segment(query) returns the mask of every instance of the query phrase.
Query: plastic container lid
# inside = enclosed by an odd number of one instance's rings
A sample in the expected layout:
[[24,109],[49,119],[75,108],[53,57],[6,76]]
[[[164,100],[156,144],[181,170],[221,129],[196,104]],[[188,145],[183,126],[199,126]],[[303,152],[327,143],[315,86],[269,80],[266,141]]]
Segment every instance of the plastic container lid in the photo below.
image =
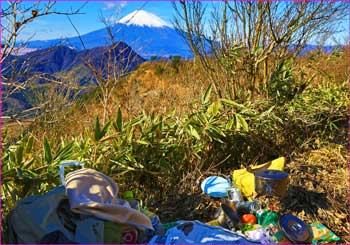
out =
[[285,172],[277,170],[262,170],[257,172],[256,171],[255,176],[257,176],[262,178],[271,179],[284,179],[288,177],[288,174]]
[[227,191],[230,186],[229,182],[224,178],[217,176],[211,176],[207,178],[201,183],[201,188],[203,191],[205,193],[212,197],[216,198],[220,198],[227,197]]
[[301,220],[297,217],[290,214],[285,214],[280,217],[279,221],[279,225],[284,234],[291,242],[296,243],[310,243],[313,237],[312,232],[306,224]]

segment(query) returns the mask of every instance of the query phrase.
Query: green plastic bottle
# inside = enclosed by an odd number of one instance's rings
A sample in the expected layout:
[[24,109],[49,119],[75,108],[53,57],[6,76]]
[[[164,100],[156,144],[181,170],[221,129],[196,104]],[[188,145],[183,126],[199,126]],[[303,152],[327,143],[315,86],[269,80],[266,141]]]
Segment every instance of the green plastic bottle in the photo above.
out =
[[261,226],[265,227],[271,224],[277,224],[278,222],[279,217],[277,212],[269,210],[270,209],[261,209],[255,212],[255,216],[257,217],[257,221]]

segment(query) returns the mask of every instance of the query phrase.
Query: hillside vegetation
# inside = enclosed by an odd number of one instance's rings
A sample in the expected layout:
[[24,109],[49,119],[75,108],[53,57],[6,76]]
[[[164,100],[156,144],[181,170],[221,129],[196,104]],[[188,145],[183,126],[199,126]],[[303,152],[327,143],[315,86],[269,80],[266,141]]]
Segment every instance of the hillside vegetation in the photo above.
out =
[[[346,202],[347,112],[349,105],[347,58],[348,51],[339,51],[329,55],[318,52],[297,59],[293,62],[280,68],[269,84],[269,93],[260,92],[257,96],[234,99],[220,98],[213,91],[213,85],[195,61],[150,61],[144,63],[130,75],[116,82],[112,98],[108,104],[106,121],[102,119],[104,109],[100,102],[100,92],[97,88],[67,107],[60,107],[58,95],[52,92],[50,100],[56,112],[42,115],[29,124],[3,126],[2,164],[3,216],[21,199],[29,195],[43,193],[60,184],[58,176],[58,166],[62,160],[75,160],[104,173],[116,180],[122,191],[133,189],[149,209],[157,213],[164,222],[176,219],[197,219],[209,221],[212,207],[208,198],[200,194],[200,181],[212,174],[227,175],[233,170],[245,166],[263,163],[281,156],[287,156],[287,169],[292,180],[288,194],[278,205],[285,212],[290,212],[310,221],[319,220],[324,223],[338,235],[346,239],[349,214]],[[291,199],[295,205],[290,206]]]

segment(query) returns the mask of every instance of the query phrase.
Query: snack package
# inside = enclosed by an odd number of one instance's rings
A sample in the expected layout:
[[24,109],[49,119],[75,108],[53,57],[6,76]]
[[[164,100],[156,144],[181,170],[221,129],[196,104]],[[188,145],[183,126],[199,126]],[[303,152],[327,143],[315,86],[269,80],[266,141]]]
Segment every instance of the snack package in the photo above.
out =
[[310,225],[311,228],[313,233],[313,237],[312,244],[329,243],[334,243],[340,240],[341,239],[337,236],[330,230],[324,225],[320,223],[314,223]]

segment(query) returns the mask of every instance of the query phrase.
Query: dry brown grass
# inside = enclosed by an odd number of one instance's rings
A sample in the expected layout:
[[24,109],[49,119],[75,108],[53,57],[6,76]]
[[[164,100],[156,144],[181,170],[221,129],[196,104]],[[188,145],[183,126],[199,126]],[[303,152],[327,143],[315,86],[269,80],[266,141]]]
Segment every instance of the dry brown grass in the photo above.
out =
[[348,80],[349,76],[349,68],[350,46],[347,46],[343,52],[339,53],[339,56],[335,55],[331,55],[320,52],[320,53],[315,52],[311,53],[304,57],[297,59],[297,67],[305,73],[305,77],[310,77],[315,76],[313,80],[313,85],[316,86],[320,84],[325,84],[334,83],[338,84]]
[[[177,73],[170,67],[168,62],[160,61],[158,62],[147,62],[143,64],[128,78],[127,83],[123,84],[117,93],[117,97],[120,98],[120,104],[127,114],[127,116],[134,116],[140,114],[143,110],[148,113],[155,112],[164,114],[176,108],[178,114],[186,113],[189,109],[190,105],[193,100],[199,100],[207,87],[209,86],[209,81],[200,76],[200,72],[195,75],[195,67],[193,70],[193,62],[191,61],[183,62],[180,66],[180,72]],[[161,74],[157,74],[156,70],[158,66],[164,67],[165,71]]]
[[[193,101],[200,100],[202,95],[209,85],[210,80],[204,71],[200,68],[199,64],[195,64],[192,60],[181,60],[178,73],[171,65],[170,61],[159,61],[145,62],[136,70],[124,80],[119,82],[116,86],[115,93],[108,107],[108,114],[110,118],[115,118],[119,105],[123,113],[123,118],[126,120],[133,118],[143,112],[150,113],[155,112],[165,114],[176,108],[176,115],[180,115],[189,111]],[[78,103],[64,113],[58,114],[54,123],[47,124],[38,120],[27,129],[39,138],[46,135],[54,141],[63,138],[80,135],[88,130],[92,129],[94,120],[98,114],[101,119],[103,108],[96,98],[90,98],[82,103]],[[345,53],[338,56],[332,56],[325,54],[320,54],[313,59],[308,56],[297,59],[294,64],[297,76],[304,72],[306,78],[310,78],[315,74],[311,86],[317,86],[321,84],[332,83],[339,83],[344,81],[348,78],[347,59],[349,52],[349,46]],[[19,136],[28,125],[22,126],[13,123],[4,125],[5,128],[9,128],[9,136],[14,137]],[[162,67],[164,70],[161,74],[157,73],[157,67]]]
[[[286,171],[290,174],[291,182],[289,189],[285,198],[274,203],[281,212],[297,215],[308,223],[319,221],[325,224],[345,241],[349,225],[349,211],[346,202],[347,194],[346,181],[348,177],[346,173],[346,149],[335,145],[331,145],[317,150],[308,150],[294,154],[287,166]],[[130,119],[143,112],[149,113],[153,112],[164,114],[175,108],[178,116],[188,112],[194,100],[199,100],[211,82],[203,71],[191,61],[182,61],[177,73],[167,61],[157,61],[155,62],[146,62],[119,84],[108,109],[110,117],[115,118],[119,105],[122,109],[124,121]],[[147,203],[151,210],[159,214],[163,222],[172,221],[176,219],[197,219],[205,222],[211,220],[215,205],[210,198],[202,194],[200,188],[200,182],[209,175],[214,174],[218,175],[222,169],[212,169],[210,173],[190,173],[175,187],[176,193],[164,193],[166,199],[153,203]],[[28,130],[40,140],[44,134],[52,141],[80,135],[93,129],[94,118],[99,115],[101,119],[103,109],[96,99],[92,97],[82,103],[77,103],[65,113],[58,116],[58,122],[51,124],[41,124],[38,119]],[[301,58],[295,62],[295,69],[304,72],[306,77],[311,77],[317,70],[318,72],[312,82],[314,86],[327,83],[341,83],[349,77],[346,58],[349,51],[345,54],[338,57],[332,57],[322,54],[315,59]],[[20,133],[26,127],[11,126],[11,137]],[[160,66],[164,68],[164,72],[160,74],[155,71]]]
[[[204,74],[200,72],[198,67],[194,66],[193,61],[182,61],[180,65],[178,74],[171,66],[169,62],[164,61],[144,62],[140,67],[124,80],[119,82],[114,95],[107,109],[110,118],[115,118],[119,105],[123,113],[123,118],[127,120],[136,116],[144,112],[148,114],[153,112],[158,113],[165,114],[176,108],[176,114],[180,115],[189,111],[191,104],[194,100],[200,100],[202,95],[209,85],[209,80],[205,78]],[[103,108],[96,98],[92,96],[86,101],[78,102],[72,107],[63,113],[58,114],[54,122],[46,123],[39,119],[35,120],[33,124],[23,127],[14,123],[8,123],[4,126],[9,128],[9,135],[12,137],[18,137],[23,130],[29,126],[28,130],[39,139],[44,135],[53,140],[59,140],[62,138],[69,138],[73,136],[77,136],[93,128],[93,124],[96,116],[102,117]],[[164,73],[160,74],[155,73],[158,65],[164,67]]]

